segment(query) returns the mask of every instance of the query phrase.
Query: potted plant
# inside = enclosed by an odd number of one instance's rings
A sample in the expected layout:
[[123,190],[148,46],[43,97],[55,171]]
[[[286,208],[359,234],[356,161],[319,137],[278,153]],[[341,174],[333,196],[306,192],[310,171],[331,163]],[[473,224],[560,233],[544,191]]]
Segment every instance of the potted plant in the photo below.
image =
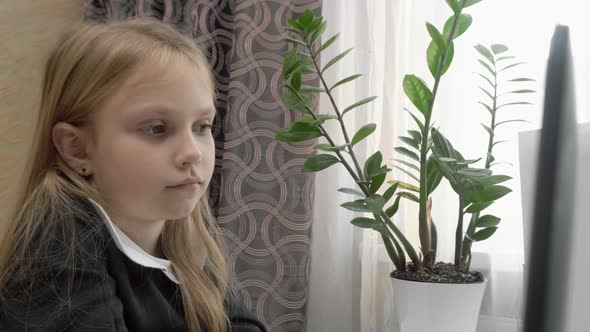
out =
[[[395,306],[402,331],[474,331],[486,282],[480,272],[470,270],[472,243],[485,240],[495,232],[500,219],[491,215],[481,215],[494,201],[509,193],[510,189],[499,184],[511,179],[507,176],[493,174],[493,147],[500,142],[495,140],[495,129],[502,124],[496,116],[500,109],[519,102],[499,104],[497,74],[518,64],[513,63],[499,68],[500,63],[509,61],[512,57],[501,56],[508,48],[501,45],[492,45],[491,50],[479,44],[475,48],[483,56],[482,65],[489,73],[480,74],[489,86],[482,88],[491,100],[480,102],[491,113],[491,123],[483,125],[490,138],[483,168],[472,167],[481,159],[466,159],[431,122],[434,104],[441,78],[451,64],[454,52],[453,41],[466,31],[472,23],[472,17],[462,11],[482,0],[445,0],[454,13],[445,23],[442,33],[429,22],[425,25],[432,39],[427,51],[428,66],[434,79],[432,91],[423,80],[414,75],[406,75],[403,82],[404,91],[417,110],[407,110],[418,127],[399,139],[407,146],[396,147],[396,151],[409,159],[396,161],[395,167],[404,171],[416,180],[416,185],[400,181],[385,182],[386,176],[392,169],[385,165],[380,151],[375,151],[362,165],[354,152],[354,146],[373,133],[377,126],[373,123],[363,125],[352,137],[342,119],[349,112],[374,100],[374,96],[363,99],[341,110],[331,94],[334,89],[361,76],[356,74],[329,85],[322,74],[349,53],[348,49],[323,65],[319,64],[319,55],[335,41],[338,35],[332,36],[320,45],[319,40],[328,23],[321,17],[315,17],[311,11],[304,12],[296,20],[288,20],[290,36],[285,38],[293,47],[286,55],[282,66],[285,92],[281,97],[284,105],[305,115],[277,133],[276,140],[284,142],[300,142],[322,137],[326,142],[314,146],[320,153],[307,159],[303,167],[304,172],[317,172],[336,164],[342,164],[357,184],[357,188],[341,188],[337,191],[356,196],[354,200],[341,205],[347,209],[372,215],[354,218],[351,223],[356,226],[375,230],[380,234],[388,254],[395,268],[391,275],[394,288],[394,300],[402,303]],[[455,254],[453,263],[436,263],[437,234],[431,213],[432,201],[430,197],[444,177],[459,197],[457,229],[455,236]],[[416,250],[392,220],[403,198],[419,204],[419,224],[420,252]],[[323,113],[315,114],[310,108],[317,93],[325,93],[333,106],[334,114]],[[323,124],[327,121],[338,121],[344,138],[344,144],[336,143]],[[302,86],[302,73],[317,73],[321,87]],[[533,92],[530,90],[512,90],[508,94]],[[512,82],[522,82],[530,79],[518,78]],[[468,213],[471,217],[467,224],[465,217]],[[453,298],[453,305],[448,305],[449,298]]]

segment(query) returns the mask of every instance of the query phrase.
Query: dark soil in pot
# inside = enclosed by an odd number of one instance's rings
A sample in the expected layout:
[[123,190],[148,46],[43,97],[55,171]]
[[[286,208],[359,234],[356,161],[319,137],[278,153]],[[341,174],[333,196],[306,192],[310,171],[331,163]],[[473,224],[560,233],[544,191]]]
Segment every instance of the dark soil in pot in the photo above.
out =
[[412,263],[408,264],[406,271],[395,270],[389,275],[393,278],[411,281],[441,283],[476,283],[484,281],[484,277],[480,272],[474,271],[465,272],[461,269],[457,269],[454,264],[439,262],[430,267],[423,267],[422,272]]

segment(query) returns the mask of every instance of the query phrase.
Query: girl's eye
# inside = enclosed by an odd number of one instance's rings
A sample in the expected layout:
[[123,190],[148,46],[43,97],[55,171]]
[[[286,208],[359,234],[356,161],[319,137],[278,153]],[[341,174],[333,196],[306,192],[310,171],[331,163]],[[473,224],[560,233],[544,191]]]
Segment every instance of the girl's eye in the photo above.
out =
[[205,134],[212,129],[212,125],[208,124],[202,124],[197,127],[196,132],[200,134]]
[[163,131],[165,128],[165,126],[161,124],[156,124],[158,125],[151,125],[144,128],[144,132],[151,136],[160,136]]
[[[158,137],[163,135],[162,134],[166,131],[166,126],[162,124],[157,124],[155,125],[151,125],[143,128],[143,132],[150,136]],[[197,134],[202,135],[204,135],[211,131],[212,125],[207,124],[203,124],[198,126],[194,130]]]

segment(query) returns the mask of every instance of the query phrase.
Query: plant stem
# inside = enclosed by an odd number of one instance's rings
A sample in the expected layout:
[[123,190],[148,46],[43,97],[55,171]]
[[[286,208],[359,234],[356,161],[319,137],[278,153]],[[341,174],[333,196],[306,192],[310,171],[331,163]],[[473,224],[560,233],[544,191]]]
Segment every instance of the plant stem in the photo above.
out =
[[382,211],[381,217],[385,220],[385,222],[395,234],[399,239],[411,260],[416,266],[421,267],[422,265],[420,260],[416,252],[413,247],[407,239],[395,225],[386,213]]
[[[346,161],[346,160],[340,151],[335,151],[341,162],[343,164],[355,181],[363,191],[368,191],[365,186],[357,175],[354,171]],[[319,127],[322,132],[322,134],[327,140],[331,146],[336,146],[335,142],[331,138],[326,130],[321,123],[317,123]],[[318,120],[317,115],[308,107],[306,107],[306,111],[315,119],[313,120]],[[291,88],[292,91],[302,100],[304,99],[299,92]]]
[[[351,157],[355,163],[359,175],[352,169],[340,151],[335,151],[341,162],[355,181],[366,197],[371,195],[363,176],[355,154],[350,145],[350,141],[346,132],[342,118],[337,106],[331,94],[328,89],[318,64],[314,59],[314,64],[320,79],[332,103],[332,105],[340,121],[340,122]],[[380,212],[386,226],[385,228],[388,232],[392,240],[397,247],[400,247],[395,238],[396,235],[410,258],[416,266],[421,266],[420,260],[415,250],[407,239],[402,233],[394,224],[384,211]],[[331,146],[337,146],[331,138],[326,130],[320,122],[319,124],[320,130]],[[308,107],[306,107],[306,111],[316,120],[318,119],[317,115]],[[298,96],[300,100],[303,100],[302,95],[294,89],[291,90]],[[395,265],[396,260],[390,256],[390,257]],[[399,255],[405,255],[403,251]],[[405,266],[397,268],[405,269]]]
[[[491,124],[490,128],[493,133],[489,133],[489,137],[488,144],[485,166],[486,169],[490,169],[491,165],[491,158],[494,142],[494,133],[496,122],[498,84],[497,75],[497,68],[496,61],[494,58],[494,97],[493,99]],[[473,242],[470,237],[472,236],[475,230],[475,224],[479,218],[480,212],[473,213],[465,236],[463,241],[462,258],[464,264],[467,271],[469,268],[470,262],[471,250]]]
[[441,57],[436,76],[432,93],[433,96],[428,106],[428,111],[425,117],[424,131],[422,134],[422,138],[420,160],[420,188],[419,211],[419,235],[423,257],[426,257],[432,249],[432,242],[431,233],[428,226],[427,215],[428,186],[427,171],[428,140],[429,136],[431,116],[439,85],[442,76],[442,72],[448,55],[448,51],[452,43],[454,34],[458,24],[460,14],[464,6],[465,0],[462,0],[459,11],[455,14],[455,18],[448,37],[446,49]]
[[461,192],[459,195],[459,215],[458,222],[456,230],[455,249],[455,257],[454,264],[458,269],[461,265],[462,246],[463,234],[463,225],[464,211],[463,213],[464,205],[464,197]]
[[363,182],[369,179],[365,179],[365,178],[359,163],[354,153],[353,152],[353,148],[351,143],[343,120],[343,116],[340,112],[338,107],[333,97],[323,76],[315,55],[314,51],[306,37],[305,42],[310,53],[310,57],[312,60],[317,73],[327,94],[339,121],[341,128],[347,147],[360,178]]

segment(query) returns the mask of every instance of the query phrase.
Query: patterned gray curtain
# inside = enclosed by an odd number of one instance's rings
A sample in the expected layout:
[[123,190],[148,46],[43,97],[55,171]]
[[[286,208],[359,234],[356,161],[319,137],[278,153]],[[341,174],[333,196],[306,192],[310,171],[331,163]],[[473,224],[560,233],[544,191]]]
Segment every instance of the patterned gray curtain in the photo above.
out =
[[[244,1],[220,0],[216,1],[194,0],[85,0],[85,19],[97,21],[116,20],[137,16],[154,17],[171,24],[192,37],[207,50],[210,64],[217,81],[217,105],[218,113],[214,133],[216,144],[216,167],[210,190],[211,201],[220,226],[227,249],[230,278],[249,307],[264,323],[270,331],[304,331],[310,260],[311,225],[313,213],[313,175],[301,173],[302,163],[313,151],[311,142],[288,145],[274,141],[275,132],[303,115],[298,112],[288,112],[280,102],[281,88],[281,64],[288,47],[281,39],[288,18],[295,18],[308,8],[320,15],[321,0],[292,0]],[[314,83],[317,78],[306,75],[308,85]]]

